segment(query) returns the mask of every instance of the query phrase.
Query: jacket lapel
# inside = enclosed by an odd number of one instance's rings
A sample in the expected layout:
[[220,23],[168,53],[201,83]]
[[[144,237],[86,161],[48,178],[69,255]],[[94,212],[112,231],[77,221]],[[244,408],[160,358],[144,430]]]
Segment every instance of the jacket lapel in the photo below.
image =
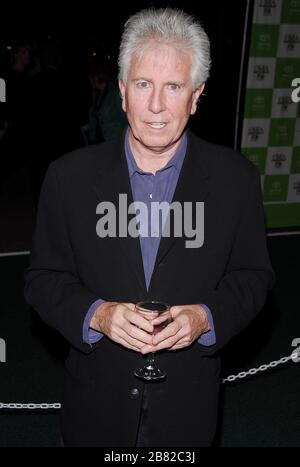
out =
[[[194,136],[188,131],[188,145],[187,150],[172,201],[172,202],[177,201],[183,206],[183,202],[203,202],[208,196],[210,191],[209,186],[209,174],[203,162],[203,158],[201,158],[201,145],[197,145]],[[178,238],[174,236],[171,227],[170,237],[162,237],[160,243],[152,276],[154,275],[157,268],[161,262],[175,245]]]
[[[117,216],[117,227],[119,216],[119,194],[127,195],[127,204],[126,208],[128,214],[128,206],[133,202],[133,198],[123,143],[118,149],[118,155],[112,154],[112,161],[110,167],[100,171],[97,175],[97,180],[93,187],[97,194],[100,201],[111,201],[116,208]],[[129,268],[133,271],[142,290],[140,296],[146,296],[146,288],[140,241],[138,237],[134,238],[128,235],[125,237],[119,237],[117,232],[117,243],[120,248],[120,254],[126,258]],[[128,223],[135,215],[127,214]]]

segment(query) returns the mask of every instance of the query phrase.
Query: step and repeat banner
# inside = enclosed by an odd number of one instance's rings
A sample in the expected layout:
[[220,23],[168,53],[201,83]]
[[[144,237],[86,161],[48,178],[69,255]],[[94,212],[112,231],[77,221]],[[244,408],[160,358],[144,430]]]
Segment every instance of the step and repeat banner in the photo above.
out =
[[300,107],[298,103],[300,96],[300,0],[255,0],[251,37],[250,54],[248,68],[241,152],[255,164],[260,170],[265,207],[267,228],[295,227],[300,226]]

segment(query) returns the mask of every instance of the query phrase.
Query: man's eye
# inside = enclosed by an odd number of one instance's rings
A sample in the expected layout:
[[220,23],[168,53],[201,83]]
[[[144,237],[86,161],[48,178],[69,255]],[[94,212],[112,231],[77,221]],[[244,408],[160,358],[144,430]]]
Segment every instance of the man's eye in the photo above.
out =
[[144,81],[139,81],[141,82],[137,82],[137,87],[140,88],[144,89],[148,88],[150,84],[148,82]]
[[178,84],[174,83],[170,83],[169,82],[168,87],[171,91],[177,91],[180,87]]

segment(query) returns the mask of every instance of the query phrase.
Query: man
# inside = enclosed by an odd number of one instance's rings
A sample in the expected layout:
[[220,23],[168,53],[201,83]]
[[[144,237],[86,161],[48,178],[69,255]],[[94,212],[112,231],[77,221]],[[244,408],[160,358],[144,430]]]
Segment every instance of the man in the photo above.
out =
[[[45,179],[41,196],[31,263],[26,275],[26,297],[49,325],[57,329],[70,344],[62,406],[62,428],[64,443],[69,446],[87,445],[108,446],[208,446],[213,442],[217,416],[220,362],[219,352],[229,340],[244,328],[262,308],[268,289],[273,284],[273,274],[266,247],[259,174],[256,168],[242,156],[229,149],[204,142],[185,130],[190,115],[195,112],[209,72],[209,42],[204,30],[193,18],[181,11],[167,10],[145,10],[135,15],[126,23],[120,50],[120,91],[129,126],[122,140],[98,145],[74,152],[51,164]],[[157,202],[176,203],[184,208],[191,204],[197,209],[204,204],[203,242],[188,243],[188,228],[180,235],[170,228],[170,235],[164,235],[164,223],[149,216],[137,218],[130,206],[134,200],[150,209]],[[159,317],[151,321],[135,312],[135,304],[142,300],[158,300],[170,304],[173,321],[154,337],[151,333]],[[159,365],[166,371],[168,377],[157,382],[145,382],[135,377],[133,371],[141,366],[144,354],[154,350]],[[146,223],[150,218],[151,236],[145,235]],[[195,209],[184,219],[195,222]],[[133,220],[140,235],[130,234]],[[120,221],[116,228],[108,227],[111,219]],[[172,226],[179,226],[174,213]],[[128,228],[124,234],[124,215]],[[108,213],[112,206],[116,217]]]

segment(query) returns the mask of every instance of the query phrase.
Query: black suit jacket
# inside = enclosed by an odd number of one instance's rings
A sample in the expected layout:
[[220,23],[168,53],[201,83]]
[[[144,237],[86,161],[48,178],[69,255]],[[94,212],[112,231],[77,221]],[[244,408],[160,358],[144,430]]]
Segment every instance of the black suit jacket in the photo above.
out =
[[213,145],[197,138],[189,133],[187,151],[173,199],[180,202],[189,201],[204,201],[204,244],[200,249],[185,248],[186,238],[162,238],[160,244],[150,285],[147,292],[145,284],[139,238],[99,238],[96,233],[96,224],[99,218],[95,210],[100,201],[111,201],[118,207],[118,194],[127,194],[129,204],[133,201],[122,140],[89,147],[71,153],[52,163],[48,169],[41,194],[30,266],[26,272],[25,297],[48,324],[58,330],[70,343],[70,352],[67,360],[62,417],[63,434],[66,445],[133,446],[136,438],[141,408],[142,394],[145,384],[133,375],[133,371],[141,365],[143,358],[139,353],[127,349],[104,337],[92,347],[82,341],[83,322],[90,305],[99,298],[108,300],[133,303],[145,299],[163,300],[172,305],[202,303],[206,304],[212,312],[216,336],[216,345],[205,347],[196,342],[183,350],[158,352],[158,362],[167,372],[167,379],[158,383],[147,383],[149,403],[148,423],[150,440],[153,446],[198,446],[211,444],[216,424],[220,364],[219,352],[230,339],[246,327],[263,306],[267,292],[274,280],[266,247],[263,209],[258,170],[242,156],[227,148]]

